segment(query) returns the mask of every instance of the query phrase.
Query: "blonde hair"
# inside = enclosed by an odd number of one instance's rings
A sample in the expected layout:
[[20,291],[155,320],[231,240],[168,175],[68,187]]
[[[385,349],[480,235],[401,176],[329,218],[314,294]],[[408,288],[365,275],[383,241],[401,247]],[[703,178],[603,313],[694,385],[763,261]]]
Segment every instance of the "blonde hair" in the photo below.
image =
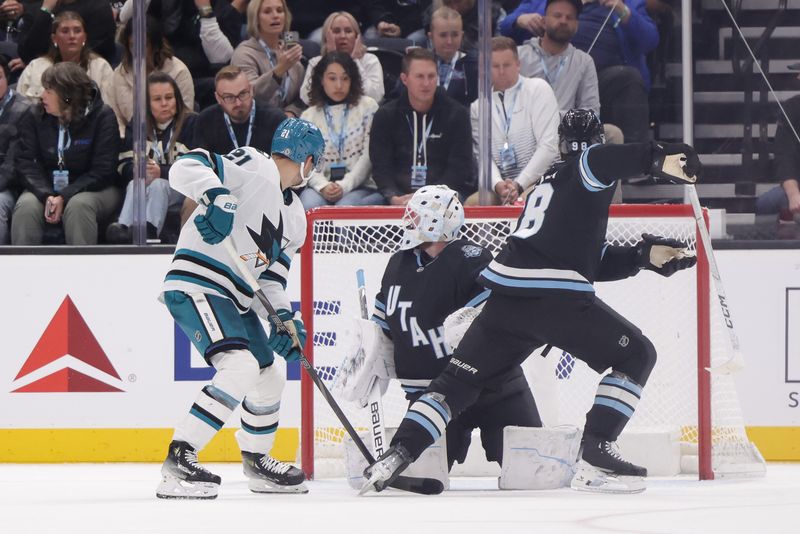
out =
[[[258,15],[264,0],[251,0],[247,7],[247,33],[252,37],[257,39],[260,37]],[[285,15],[285,23],[282,31],[289,31],[291,26],[292,19],[291,12],[288,7],[286,0],[281,0]]]
[[359,25],[353,15],[346,11],[338,11],[329,15],[326,19],[322,27],[322,42],[320,55],[323,56],[327,53],[336,50],[327,50],[327,35],[330,28],[336,18],[343,17],[348,20],[348,21],[354,29],[357,39],[360,34],[360,30]]

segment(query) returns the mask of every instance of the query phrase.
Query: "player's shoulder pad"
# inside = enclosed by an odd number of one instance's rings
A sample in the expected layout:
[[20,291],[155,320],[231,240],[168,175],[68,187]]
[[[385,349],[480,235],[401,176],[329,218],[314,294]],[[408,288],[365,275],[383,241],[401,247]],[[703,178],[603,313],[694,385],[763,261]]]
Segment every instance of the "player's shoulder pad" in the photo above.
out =
[[223,165],[221,158],[218,154],[213,153],[201,148],[196,148],[178,157],[175,163],[180,162],[195,161],[211,169],[215,174],[219,175]]

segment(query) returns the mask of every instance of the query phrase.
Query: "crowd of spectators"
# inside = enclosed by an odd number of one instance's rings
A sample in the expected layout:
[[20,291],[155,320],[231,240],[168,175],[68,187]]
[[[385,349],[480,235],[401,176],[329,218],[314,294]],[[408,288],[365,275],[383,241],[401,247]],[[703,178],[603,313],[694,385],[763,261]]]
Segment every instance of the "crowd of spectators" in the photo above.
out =
[[[300,199],[307,209],[325,205],[404,205],[416,189],[426,184],[447,184],[467,203],[477,203],[478,120],[478,2],[472,0],[143,0],[146,11],[147,137],[145,200],[148,238],[170,241],[170,213],[177,227],[195,205],[169,189],[166,172],[177,157],[196,146],[222,154],[247,144],[268,152],[275,127],[287,116],[303,117],[319,126],[326,139],[326,164],[316,170]],[[133,220],[133,146],[130,124],[133,117],[132,0],[5,0],[0,6],[1,57],[0,102],[0,244],[29,245],[44,243],[130,243]],[[647,11],[649,0],[509,0],[492,2],[491,103],[493,111],[491,156],[493,203],[512,203],[523,197],[558,156],[557,123],[569,108],[589,108],[601,113],[608,142],[641,141],[651,138],[648,97],[651,81],[645,57],[659,44],[658,28]],[[800,203],[795,181],[773,193],[769,205],[792,210]]]

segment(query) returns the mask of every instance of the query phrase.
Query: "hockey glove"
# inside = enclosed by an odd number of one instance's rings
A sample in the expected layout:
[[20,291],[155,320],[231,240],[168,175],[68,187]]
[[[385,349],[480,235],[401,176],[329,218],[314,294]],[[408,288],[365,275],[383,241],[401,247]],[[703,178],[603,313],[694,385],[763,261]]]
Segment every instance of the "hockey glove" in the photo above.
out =
[[[297,361],[300,356],[300,351],[305,344],[307,337],[307,333],[301,318],[300,312],[296,312],[294,315],[288,310],[282,309],[277,311],[278,317],[289,332],[282,332],[273,325],[268,342],[269,347],[287,361]],[[291,332],[296,334],[300,344],[299,346],[295,344]]]
[[204,242],[211,244],[219,244],[232,232],[234,216],[237,208],[237,198],[231,195],[229,190],[224,188],[216,188],[206,191],[199,202],[207,207],[205,214],[196,216],[194,222]]
[[682,143],[666,143],[657,141],[652,143],[652,160],[651,173],[654,178],[665,180],[677,184],[695,184],[702,170],[702,165],[693,147]]
[[678,271],[694,266],[697,261],[696,256],[688,251],[685,243],[675,239],[661,237],[648,234],[642,234],[643,240],[636,245],[636,264],[641,269],[647,269],[667,277]]

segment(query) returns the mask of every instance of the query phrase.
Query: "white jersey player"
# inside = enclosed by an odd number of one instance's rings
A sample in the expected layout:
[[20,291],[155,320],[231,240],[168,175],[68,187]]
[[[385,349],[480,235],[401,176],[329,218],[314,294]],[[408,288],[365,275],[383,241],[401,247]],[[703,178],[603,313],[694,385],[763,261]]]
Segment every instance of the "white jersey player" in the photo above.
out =
[[197,149],[181,157],[170,170],[170,184],[176,190],[199,203],[192,220],[183,226],[169,271],[166,276],[161,297],[177,323],[216,372],[211,384],[204,387],[175,432],[162,468],[162,480],[157,489],[158,498],[215,499],[221,479],[198,464],[197,453],[214,437],[238,405],[242,404],[241,428],[236,434],[250,488],[254,492],[306,492],[304,472],[269,456],[277,429],[284,378],[273,362],[275,352],[289,361],[299,359],[299,353],[290,336],[272,329],[268,336],[258,315],[267,315],[220,242],[231,236],[242,259],[278,312],[279,319],[304,342],[306,335],[300,316],[292,314],[285,288],[292,257],[304,240],[306,226],[304,210],[293,187],[304,186],[314,166],[320,165],[324,150],[324,139],[316,126],[300,119],[286,119],[278,128],[273,139],[271,157],[251,147],[242,147],[224,156]]

